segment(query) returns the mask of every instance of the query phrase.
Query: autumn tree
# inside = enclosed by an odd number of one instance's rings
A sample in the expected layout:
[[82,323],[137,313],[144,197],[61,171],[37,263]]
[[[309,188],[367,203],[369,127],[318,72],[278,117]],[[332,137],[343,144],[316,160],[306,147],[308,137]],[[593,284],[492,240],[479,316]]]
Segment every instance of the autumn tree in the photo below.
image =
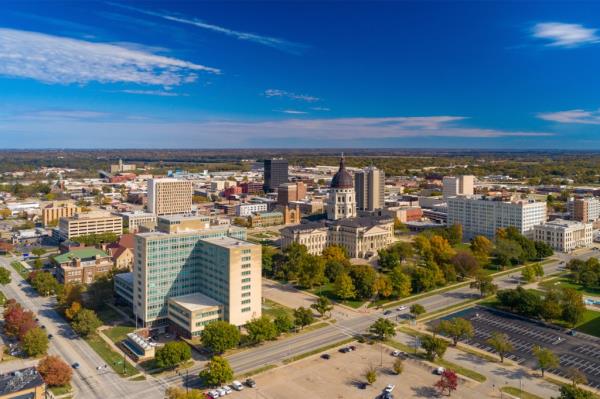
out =
[[82,308],[80,303],[75,301],[76,302],[72,302],[70,307],[69,308],[65,310],[65,315],[68,320],[73,320],[77,314],[81,311]]
[[367,381],[367,383],[371,385],[376,382],[377,378],[377,370],[372,366],[371,366],[367,368],[364,373],[365,378]]
[[376,279],[374,283],[374,289],[375,293],[381,297],[386,298],[392,295],[393,291],[393,287],[389,276],[380,274]]
[[45,331],[38,327],[35,327],[27,332],[23,337],[21,341],[21,346],[25,352],[29,356],[38,356],[46,354],[48,349],[49,341]]
[[396,374],[399,375],[403,372],[404,368],[404,365],[402,359],[399,358],[395,360],[393,365],[393,369]]
[[101,320],[99,319],[94,311],[89,309],[82,309],[75,314],[72,323],[72,327],[74,331],[83,336],[87,336],[95,332],[97,328],[101,326],[102,324]]
[[11,274],[9,270],[5,268],[0,266],[0,285],[6,285],[10,283],[11,281]]
[[70,366],[60,358],[57,356],[47,356],[38,363],[37,369],[48,386],[64,386],[70,383],[72,375],[72,370]]
[[451,370],[445,370],[442,374],[440,380],[434,385],[439,391],[442,396],[446,391],[448,396],[451,396],[451,393],[457,389],[458,385],[458,378],[455,372]]
[[513,350],[513,347],[509,340],[507,335],[502,333],[497,332],[493,332],[491,338],[486,341],[488,345],[492,347],[497,353],[500,359],[501,363],[503,363],[505,355]]
[[333,291],[336,296],[341,299],[350,299],[355,298],[357,293],[352,280],[347,273],[342,273],[337,276],[334,282],[334,286]]
[[480,268],[479,262],[473,254],[470,251],[462,250],[458,251],[451,261],[457,274],[463,279],[469,277],[476,275]]
[[200,372],[200,378],[204,381],[206,385],[211,386],[217,386],[233,379],[233,371],[227,359],[219,356],[214,356],[208,363],[205,369]]

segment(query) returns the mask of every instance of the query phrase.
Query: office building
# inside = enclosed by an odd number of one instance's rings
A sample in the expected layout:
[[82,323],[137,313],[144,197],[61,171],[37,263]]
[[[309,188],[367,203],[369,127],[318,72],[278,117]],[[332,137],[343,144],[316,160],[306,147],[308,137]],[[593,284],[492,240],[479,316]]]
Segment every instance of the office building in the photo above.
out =
[[[136,247],[134,271],[134,313],[142,325],[149,328],[163,330],[169,325],[185,336],[197,335],[203,327],[201,323],[208,320],[191,314],[209,303],[200,296],[193,301],[189,295],[201,294],[219,303],[221,311],[219,318],[239,326],[261,315],[261,246],[244,241],[247,230],[233,226],[208,226],[201,220],[196,220],[196,227],[190,222],[187,229],[173,229],[174,225],[168,226],[171,230],[136,234]],[[176,306],[184,312],[190,312],[185,322],[173,315],[178,314]],[[163,225],[159,217],[158,230]],[[194,323],[194,328],[186,322]]]
[[133,272],[128,272],[126,273],[119,273],[114,276],[114,290],[115,296],[119,302],[123,303],[133,309]]
[[35,367],[29,367],[27,368],[21,369],[0,374],[0,399],[46,399],[46,385],[42,377],[38,372]]
[[331,182],[327,206],[327,218],[330,220],[338,220],[344,218],[352,218],[357,216],[356,209],[356,197],[353,183],[353,179],[349,172],[345,168],[344,159],[343,155],[340,160],[340,164],[338,172],[335,174]]
[[58,201],[55,201],[50,204],[46,206],[42,209],[42,220],[45,227],[57,221],[61,218],[65,217],[67,218],[75,216],[75,214],[80,213],[82,209],[74,204],[70,202],[66,201],[62,202]]
[[72,217],[68,218],[60,218],[58,224],[59,240],[69,240],[73,238],[92,234],[113,233],[120,235],[123,233],[123,218],[113,215],[107,212],[97,211],[99,212],[79,213]]
[[509,199],[498,197],[466,197],[459,196],[448,198],[448,212],[447,221],[448,225],[458,224],[462,225],[464,237],[469,239],[477,235],[482,235],[493,239],[498,228],[515,227],[523,234],[531,238],[533,234],[534,226],[545,223],[546,219],[546,203],[523,200],[514,201]]
[[592,245],[593,241],[593,228],[592,223],[587,223],[576,221],[570,221],[559,219],[535,226],[533,240],[544,242],[557,251],[568,252],[578,248],[588,247]]
[[474,185],[475,177],[471,175],[455,176],[445,176],[443,179],[443,198],[446,199],[450,197],[459,196],[470,196],[474,195]]
[[151,179],[148,183],[148,212],[153,213],[159,216],[190,213],[192,212],[192,199],[193,187],[191,181],[174,179],[175,178],[162,178],[160,179]]
[[285,206],[289,204],[290,202],[303,200],[306,196],[307,190],[306,184],[300,181],[300,182],[289,183],[285,183],[280,185],[277,190],[278,193],[277,200],[278,205]]
[[153,213],[138,211],[132,212],[123,212],[116,214],[123,218],[124,227],[128,229],[129,233],[137,233],[140,229],[141,225],[148,229],[152,229],[156,226],[157,222],[157,215]]
[[357,172],[354,175],[356,199],[356,206],[358,210],[367,211],[372,211],[384,208],[385,194],[385,173],[381,170],[375,167],[369,167]]
[[130,171],[135,171],[136,169],[136,165],[134,164],[124,164],[121,158],[120,158],[117,164],[111,164],[110,167],[110,173],[120,173]]
[[243,203],[236,206],[236,216],[243,217],[248,217],[254,213],[263,212],[267,211],[268,207],[266,203]]
[[264,192],[269,192],[274,191],[282,184],[288,182],[288,161],[283,159],[265,159],[264,162]]
[[594,222],[600,219],[600,200],[594,197],[582,197],[580,198],[569,198],[567,205],[567,209],[570,215],[572,220],[580,221],[585,223],[590,222]]
[[59,282],[63,284],[89,284],[93,282],[95,278],[112,270],[114,266],[111,256],[105,252],[96,248],[83,248],[74,250],[54,257],[53,261],[56,266],[56,277]]

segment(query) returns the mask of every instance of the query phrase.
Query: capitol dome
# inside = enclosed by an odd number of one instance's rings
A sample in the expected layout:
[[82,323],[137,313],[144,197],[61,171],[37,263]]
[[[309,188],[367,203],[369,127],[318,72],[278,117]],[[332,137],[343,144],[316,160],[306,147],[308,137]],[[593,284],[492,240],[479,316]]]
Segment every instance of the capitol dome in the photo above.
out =
[[345,168],[343,155],[342,155],[338,172],[334,176],[331,182],[330,188],[334,188],[343,189],[353,188],[354,184],[353,183],[353,179],[351,175]]

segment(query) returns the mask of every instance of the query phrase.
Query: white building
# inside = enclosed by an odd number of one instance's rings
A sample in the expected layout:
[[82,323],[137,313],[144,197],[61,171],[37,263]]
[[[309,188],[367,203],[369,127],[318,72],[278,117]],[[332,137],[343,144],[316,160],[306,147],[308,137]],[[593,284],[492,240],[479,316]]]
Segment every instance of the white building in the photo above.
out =
[[327,219],[332,220],[337,220],[345,218],[353,218],[357,216],[356,207],[356,197],[354,187],[353,179],[349,172],[345,168],[344,159],[342,155],[338,172],[334,176],[331,182],[329,195],[327,205]]
[[450,197],[459,196],[472,196],[474,193],[474,185],[475,177],[471,175],[455,176],[445,176],[443,179],[443,196],[445,200]]
[[171,178],[161,178],[159,179],[151,179],[148,183],[148,205],[147,203],[148,212],[153,213],[159,216],[167,215],[192,213],[192,199],[193,187],[191,181],[182,180]]
[[150,213],[141,211],[136,211],[132,212],[127,212],[117,213],[117,215],[123,217],[124,227],[127,227],[130,233],[135,233],[139,231],[140,226],[144,226],[150,228],[154,228],[157,224],[157,217],[154,213]]
[[250,216],[254,213],[267,212],[268,205],[265,203],[245,203],[243,204],[239,204],[236,208],[236,215],[240,217],[245,217]]
[[532,237],[534,226],[545,223],[547,216],[546,203],[522,200],[516,201],[505,200],[498,197],[464,197],[459,196],[448,198],[448,225],[458,224],[462,225],[465,238],[471,238],[477,235],[482,235],[493,239],[498,228],[516,227],[525,236]]
[[571,219],[583,222],[594,222],[600,218],[600,200],[594,197],[585,197],[583,198],[570,198],[567,203],[567,210],[571,216]]
[[577,248],[592,246],[593,240],[593,228],[592,223],[587,223],[576,221],[570,221],[559,219],[543,224],[534,227],[534,240],[538,241],[542,241],[549,245],[555,250],[563,252],[569,252]]

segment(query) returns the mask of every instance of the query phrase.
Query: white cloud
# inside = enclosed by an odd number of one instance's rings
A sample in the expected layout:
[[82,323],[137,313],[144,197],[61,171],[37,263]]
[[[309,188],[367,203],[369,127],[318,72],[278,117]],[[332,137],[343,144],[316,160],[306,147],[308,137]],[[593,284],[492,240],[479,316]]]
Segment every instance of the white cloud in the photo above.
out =
[[575,110],[560,111],[556,112],[542,113],[537,114],[537,117],[541,119],[554,122],[576,124],[594,124],[592,125],[600,124],[600,110],[591,111],[587,111],[580,109],[573,109]]
[[288,114],[294,114],[298,115],[303,114],[307,114],[307,112],[303,111],[287,109],[288,110],[282,110],[278,112],[280,112]]
[[310,102],[315,102],[320,101],[320,98],[303,94],[298,94],[278,89],[267,89],[264,93],[265,96],[269,98],[276,97],[286,98],[303,101]]
[[330,111],[331,109],[327,107],[312,107],[309,109],[316,111]]
[[565,47],[575,47],[580,45],[597,43],[600,41],[600,37],[596,36],[597,29],[591,28],[587,28],[579,24],[572,24],[553,22],[537,23],[533,29],[533,36],[537,38],[547,40],[549,41],[548,46]]
[[157,90],[121,90],[117,92],[120,92],[130,94],[146,95],[161,96],[169,97],[184,96],[189,96],[186,94],[182,94],[173,92]]
[[201,20],[188,18],[156,12],[116,3],[107,3],[117,7],[130,10],[171,21],[185,24],[219,33],[242,40],[254,42],[263,45],[293,54],[300,54],[305,51],[308,47],[307,45],[293,42],[283,39],[246,32],[239,31],[216,25],[207,23]]
[[0,28],[0,75],[33,79],[52,84],[69,84],[76,83],[83,84],[93,81],[105,83],[110,82],[117,82],[156,85],[168,87],[195,81],[199,72],[219,74],[221,70],[173,58],[156,55],[149,52],[112,44],[98,43],[33,32]]

